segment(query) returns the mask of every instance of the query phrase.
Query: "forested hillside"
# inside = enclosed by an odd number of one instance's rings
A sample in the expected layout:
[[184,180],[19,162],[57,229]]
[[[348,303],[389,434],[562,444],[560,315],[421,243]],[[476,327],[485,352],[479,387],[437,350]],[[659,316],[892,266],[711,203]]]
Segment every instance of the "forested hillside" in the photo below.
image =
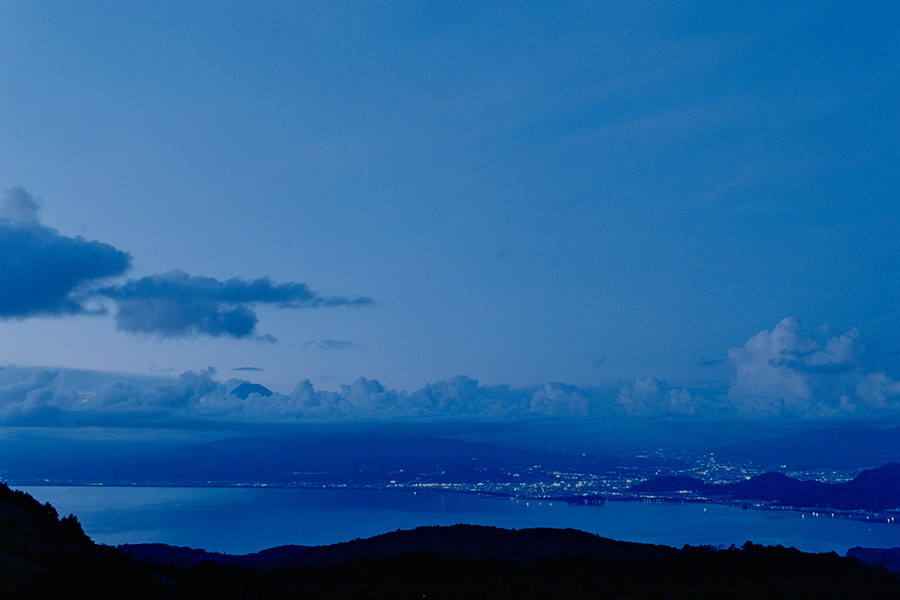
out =
[[128,552],[91,542],[74,516],[60,518],[51,506],[0,484],[0,597],[8,599],[59,598],[116,598],[205,600],[218,599],[357,598],[556,598],[733,599],[788,598],[883,599],[900,597],[900,575],[834,553],[810,554],[781,547],[764,547],[748,543],[740,548],[669,547],[618,542],[578,531],[543,529],[515,531],[475,526],[428,527],[318,548],[284,547],[242,557],[230,557],[158,545],[127,547]]

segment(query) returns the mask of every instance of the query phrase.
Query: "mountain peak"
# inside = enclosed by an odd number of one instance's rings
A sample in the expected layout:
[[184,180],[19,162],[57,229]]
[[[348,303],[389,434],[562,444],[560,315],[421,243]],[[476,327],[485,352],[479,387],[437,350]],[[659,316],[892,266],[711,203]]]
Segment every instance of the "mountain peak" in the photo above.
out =
[[250,396],[248,395],[255,393],[265,397],[272,396],[273,392],[260,384],[246,382],[241,384],[233,390],[231,391],[231,395],[235,396],[240,399],[245,400]]

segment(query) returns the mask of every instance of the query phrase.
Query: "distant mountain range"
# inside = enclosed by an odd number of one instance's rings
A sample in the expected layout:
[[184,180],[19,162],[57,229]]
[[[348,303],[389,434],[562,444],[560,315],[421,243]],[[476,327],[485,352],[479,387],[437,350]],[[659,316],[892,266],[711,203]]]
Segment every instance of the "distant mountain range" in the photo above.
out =
[[831,484],[815,481],[801,481],[776,472],[767,473],[736,483],[715,485],[706,483],[699,479],[682,476],[657,477],[632,487],[632,491],[643,493],[672,493],[684,491],[710,496],[720,496],[738,500],[759,500],[792,507],[816,507],[843,510],[859,510],[876,511],[900,508],[900,463],[890,463],[879,468],[863,471],[850,482]]
[[[46,484],[121,483],[151,485],[223,485],[263,483],[281,485],[297,483],[377,485],[395,480],[399,483],[421,482],[426,474],[430,483],[506,482],[514,470],[522,480],[537,477],[537,470],[600,474],[628,467],[676,472],[685,467],[684,453],[659,445],[647,446],[604,446],[598,434],[590,445],[576,441],[538,444],[533,440],[535,424],[519,439],[514,434],[518,424],[498,437],[487,436],[473,424],[458,424],[450,429],[411,423],[387,425],[358,424],[293,426],[289,429],[263,429],[265,436],[235,437],[202,443],[195,441],[200,434],[215,440],[215,433],[206,433],[199,423],[197,435],[98,438],[65,434],[9,436],[0,439],[0,478],[21,485]],[[900,461],[900,429],[856,428],[829,429],[729,446],[705,449],[720,463],[736,465],[751,463],[769,471],[822,469],[864,469]],[[265,393],[254,384],[235,388],[236,395]],[[565,435],[558,429],[551,437]]]
[[[275,437],[240,437],[117,458],[85,460],[77,464],[66,462],[64,467],[45,466],[41,471],[9,468],[2,474],[6,480],[28,485],[30,477],[38,477],[60,483],[79,483],[90,482],[180,485],[222,485],[264,483],[275,485],[291,484],[298,481],[333,485],[350,484],[383,484],[393,480],[408,483],[426,476],[429,482],[503,482],[512,480],[511,471],[515,469],[520,481],[528,479],[531,468],[538,467],[546,471],[580,469],[587,473],[608,470],[624,464],[639,464],[647,459],[628,459],[580,453],[522,449],[402,432],[306,433]],[[660,465],[665,461],[653,458]]]
[[427,527],[384,534],[373,538],[320,547],[285,546],[246,556],[230,556],[155,544],[115,547],[97,545],[84,534],[75,515],[60,519],[54,508],[0,483],[0,597],[12,599],[67,598],[166,600],[329,598],[538,598],[597,599],[634,598],[763,598],[872,599],[900,597],[900,575],[834,553],[810,554],[781,547],[762,547],[748,542],[740,548],[672,547],[614,541],[576,530],[530,529],[516,531],[477,526]]
[[714,453],[718,458],[739,463],[752,462],[765,468],[788,468],[798,470],[822,468],[845,469],[870,468],[892,462],[900,462],[900,427],[881,429],[870,427],[844,427],[838,428],[818,429],[795,435],[772,438],[714,448]]

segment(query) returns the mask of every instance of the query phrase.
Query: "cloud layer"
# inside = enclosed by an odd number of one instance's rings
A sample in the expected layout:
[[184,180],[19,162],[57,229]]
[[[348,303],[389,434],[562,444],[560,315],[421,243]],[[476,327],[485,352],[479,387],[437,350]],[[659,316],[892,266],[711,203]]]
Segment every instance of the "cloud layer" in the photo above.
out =
[[196,426],[198,422],[209,423],[363,421],[464,419],[484,420],[559,417],[581,418],[614,413],[615,394],[607,390],[586,390],[559,384],[549,384],[526,389],[513,389],[506,386],[485,386],[465,376],[432,383],[412,393],[386,389],[376,380],[362,377],[336,391],[316,390],[308,379],[301,381],[290,394],[251,395],[243,400],[232,395],[230,391],[246,381],[234,379],[221,383],[215,379],[216,371],[210,368],[197,373],[189,371],[176,378],[149,383],[145,380],[114,379],[89,389],[79,388],[58,370],[9,367],[0,371],[0,425],[84,426],[89,425],[126,426]]
[[0,210],[0,319],[93,313],[106,313],[101,301],[112,300],[117,308],[115,318],[119,329],[131,333],[150,334],[160,337],[180,337],[198,335],[275,340],[270,336],[256,334],[258,319],[253,307],[261,303],[287,309],[365,305],[373,303],[369,298],[327,297],[312,291],[303,283],[273,283],[268,277],[249,280],[235,278],[222,281],[209,277],[193,276],[178,270],[117,283],[109,282],[124,275],[130,267],[131,255],[102,242],[62,236],[55,230],[41,225],[38,220],[39,206],[23,187],[5,191]]
[[316,390],[309,380],[302,380],[290,394],[275,393],[267,397],[254,394],[242,400],[229,393],[245,380],[218,381],[212,368],[197,373],[188,371],[173,379],[108,378],[105,383],[76,384],[86,378],[67,376],[65,371],[9,367],[0,370],[0,425],[64,425],[195,426],[219,423],[266,423],[466,419],[484,421],[545,418],[577,420],[647,418],[766,420],[788,418],[812,420],[876,419],[886,423],[900,420],[900,383],[884,372],[863,369],[861,335],[856,329],[839,336],[819,336],[802,331],[796,319],[788,317],[771,330],[760,331],[743,346],[730,351],[729,360],[735,370],[731,382],[715,389],[674,386],[652,377],[607,386],[586,388],[554,383],[519,389],[503,386],[487,386],[463,375],[433,383],[413,392],[386,389],[379,381],[362,377],[336,391]]

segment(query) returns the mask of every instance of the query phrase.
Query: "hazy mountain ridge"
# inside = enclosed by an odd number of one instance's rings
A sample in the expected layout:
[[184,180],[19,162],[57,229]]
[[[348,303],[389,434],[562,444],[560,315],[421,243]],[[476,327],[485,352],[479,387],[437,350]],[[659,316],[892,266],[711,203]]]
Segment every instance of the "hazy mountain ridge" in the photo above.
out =
[[716,456],[739,462],[752,462],[767,468],[790,468],[795,470],[817,468],[845,469],[870,468],[893,462],[900,462],[900,427],[881,429],[873,427],[840,427],[813,430],[793,435],[770,438],[718,447],[714,449]]
[[[67,465],[65,470],[48,467],[43,476],[55,480],[81,482],[120,482],[169,485],[224,484],[264,482],[275,485],[288,484],[300,481],[326,482],[333,484],[384,482],[391,480],[415,481],[420,475],[427,474],[430,481],[476,482],[509,480],[511,467],[523,471],[537,465],[547,468],[602,470],[629,463],[627,459],[593,454],[517,448],[406,432],[394,433],[307,433],[273,437],[241,437],[190,445],[175,449],[146,453],[121,459],[100,459]],[[6,475],[9,480],[26,481],[27,473],[13,472]]]
[[[533,425],[524,432],[514,429],[495,439],[469,440],[479,427],[461,424],[443,434],[413,423],[390,428],[376,427],[338,430],[312,427],[301,432],[235,437],[206,442],[145,441],[105,440],[89,444],[78,438],[8,438],[0,440],[0,448],[5,459],[0,467],[0,478],[20,485],[90,483],[158,485],[222,485],[267,483],[271,485],[312,484],[378,484],[394,480],[405,483],[420,481],[420,475],[427,474],[429,483],[507,481],[513,469],[522,479],[534,476],[534,466],[546,472],[563,471],[597,474],[631,466],[677,472],[704,455],[709,459],[711,449],[698,447],[685,454],[676,441],[658,442],[643,440],[640,444],[604,443],[603,437],[586,438],[584,432],[566,437],[566,429],[557,424],[536,431]],[[760,438],[755,442],[717,448],[711,453],[719,463],[756,468],[766,463],[772,471],[812,464],[836,470],[869,468],[900,461],[900,429],[843,428],[813,431],[779,438]],[[539,444],[525,445],[521,440],[539,431],[546,434]],[[678,440],[694,429],[680,430]],[[754,435],[772,435],[762,429]],[[831,443],[839,450],[828,450]]]
[[852,481],[832,484],[815,481],[801,481],[776,472],[765,473],[740,482],[719,485],[707,484],[696,478],[664,477],[654,478],[632,487],[633,491],[643,493],[674,492],[685,490],[711,496],[721,496],[738,500],[760,500],[787,506],[829,508],[841,510],[859,510],[876,511],[900,508],[900,463],[890,463],[876,469],[864,470]]

